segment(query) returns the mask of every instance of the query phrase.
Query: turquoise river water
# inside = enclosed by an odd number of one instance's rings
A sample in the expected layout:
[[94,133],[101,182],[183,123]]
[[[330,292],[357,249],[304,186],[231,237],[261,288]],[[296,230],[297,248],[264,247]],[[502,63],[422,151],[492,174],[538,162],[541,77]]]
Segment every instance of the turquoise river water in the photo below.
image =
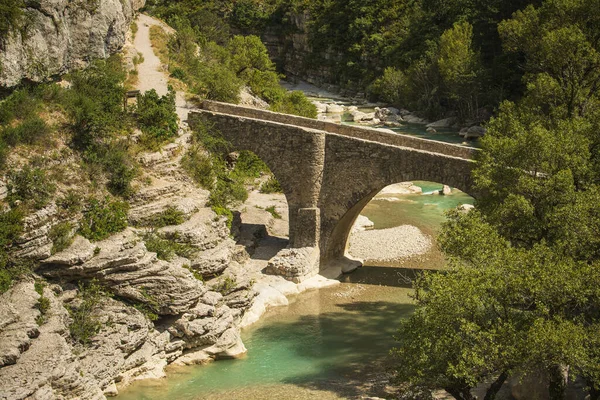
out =
[[[440,268],[444,262],[438,250],[434,250],[427,257],[387,266],[366,266],[344,277],[341,286],[303,293],[295,298],[289,306],[272,309],[256,324],[244,331],[242,336],[249,353],[245,358],[237,360],[222,360],[205,366],[173,368],[168,371],[168,378],[156,381],[143,381],[133,385],[118,396],[119,400],[170,399],[329,399],[355,398],[366,395],[384,396],[388,393],[386,368],[390,348],[395,344],[393,339],[399,320],[413,311],[410,285],[405,278],[409,268]],[[465,203],[473,203],[471,198],[459,192],[448,196],[419,194],[398,196],[400,201],[372,201],[362,213],[375,223],[375,230],[406,224],[414,225],[434,236],[444,218],[444,211]],[[424,182],[415,182],[426,192],[441,189],[441,185]]]

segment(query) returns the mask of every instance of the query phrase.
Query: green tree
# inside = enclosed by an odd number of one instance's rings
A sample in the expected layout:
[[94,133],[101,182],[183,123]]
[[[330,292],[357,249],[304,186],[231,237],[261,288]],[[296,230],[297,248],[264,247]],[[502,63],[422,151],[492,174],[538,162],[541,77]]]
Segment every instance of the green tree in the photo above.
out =
[[146,147],[152,150],[158,150],[163,143],[177,136],[178,130],[178,117],[176,112],[175,97],[175,91],[169,86],[168,94],[159,97],[154,89],[138,96],[136,110],[138,124],[143,134],[141,142]]
[[[451,259],[449,272],[427,277],[416,285],[418,308],[414,317],[402,324],[397,353],[404,364],[399,363],[399,378],[410,383],[446,388],[458,398],[469,398],[470,389],[482,381],[505,377],[516,371],[544,373],[549,380],[548,391],[551,399],[563,399],[566,382],[564,375],[583,377],[592,399],[600,397],[599,360],[600,293],[597,289],[600,270],[600,207],[596,200],[600,192],[599,141],[600,113],[597,109],[598,87],[586,80],[596,72],[581,73],[594,64],[595,54],[590,47],[590,26],[597,26],[597,17],[584,1],[548,0],[539,8],[529,7],[500,26],[507,45],[524,52],[528,88],[520,103],[503,102],[497,116],[490,121],[473,174],[477,199],[477,210],[467,214],[452,213],[440,237],[441,247]],[[408,363],[408,358],[418,361],[413,369]],[[568,58],[578,54],[582,59]],[[587,54],[580,54],[582,46]]]
[[503,39],[505,50],[522,53],[526,60],[525,69],[527,73],[526,79],[532,102],[540,111],[561,117],[566,116],[585,115],[598,107],[596,95],[600,82],[600,57],[599,30],[600,18],[597,11],[600,6],[599,0],[554,0],[544,2],[541,7],[536,8],[532,5],[515,13],[513,18],[502,22],[498,28]]
[[479,101],[478,75],[479,65],[478,55],[472,50],[472,45],[473,27],[467,22],[456,23],[451,29],[444,32],[440,37],[439,54],[437,62],[441,78],[447,92],[447,96],[454,102],[459,112],[459,116],[464,119],[476,117]]

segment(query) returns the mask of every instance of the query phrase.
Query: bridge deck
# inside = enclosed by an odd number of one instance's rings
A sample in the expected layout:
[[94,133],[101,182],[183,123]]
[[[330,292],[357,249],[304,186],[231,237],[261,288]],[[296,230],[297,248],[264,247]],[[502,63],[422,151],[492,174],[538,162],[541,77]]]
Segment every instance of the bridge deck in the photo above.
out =
[[201,103],[200,109],[214,112],[250,118],[303,127],[332,133],[344,136],[397,146],[432,152],[465,159],[472,159],[477,149],[465,147],[459,145],[415,137],[410,135],[387,132],[374,128],[352,126],[339,124],[286,114],[252,108],[230,104],[206,100]]

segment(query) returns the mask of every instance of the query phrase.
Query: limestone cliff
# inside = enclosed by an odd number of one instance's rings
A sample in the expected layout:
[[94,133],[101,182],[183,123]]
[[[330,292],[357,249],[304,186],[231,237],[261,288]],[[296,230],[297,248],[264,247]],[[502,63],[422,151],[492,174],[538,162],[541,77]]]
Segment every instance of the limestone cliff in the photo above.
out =
[[83,66],[90,60],[107,57],[121,49],[125,42],[125,37],[136,11],[144,5],[145,0],[41,0],[37,2],[29,2],[26,12],[27,22],[24,27],[9,34],[0,48],[0,86],[13,87],[23,80],[40,81],[52,76],[62,74],[74,68]]

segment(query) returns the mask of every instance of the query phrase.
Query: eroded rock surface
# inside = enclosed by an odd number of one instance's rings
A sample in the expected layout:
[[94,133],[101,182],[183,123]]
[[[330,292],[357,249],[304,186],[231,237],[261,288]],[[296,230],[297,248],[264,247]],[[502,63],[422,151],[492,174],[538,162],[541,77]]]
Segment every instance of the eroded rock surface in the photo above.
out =
[[29,1],[26,11],[30,23],[26,28],[10,33],[0,53],[0,86],[11,87],[17,85],[21,80],[42,81],[52,76],[65,73],[72,69],[84,66],[91,60],[110,56],[122,48],[135,12],[144,5],[145,0],[101,0],[90,2],[74,2],[58,0],[42,0],[37,3]]

